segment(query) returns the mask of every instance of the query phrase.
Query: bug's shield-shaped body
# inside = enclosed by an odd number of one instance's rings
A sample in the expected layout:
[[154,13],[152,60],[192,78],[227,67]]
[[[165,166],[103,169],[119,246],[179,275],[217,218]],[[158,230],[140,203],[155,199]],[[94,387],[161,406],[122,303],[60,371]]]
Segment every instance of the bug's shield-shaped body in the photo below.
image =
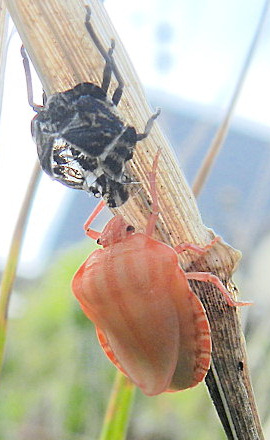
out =
[[[89,82],[77,84],[74,88],[54,94],[45,99],[45,106],[39,106],[34,103],[30,68],[28,58],[23,47],[21,51],[25,68],[29,104],[37,113],[32,122],[32,134],[37,146],[38,154],[42,168],[49,176],[67,186],[72,188],[84,190],[98,197],[102,196],[110,207],[121,206],[128,198],[128,184],[133,180],[125,174],[125,163],[131,159],[137,142],[146,138],[149,134],[154,121],[160,113],[160,109],[148,119],[143,133],[137,133],[135,128],[126,124],[117,110],[117,106],[121,100],[124,84],[122,77],[115,63],[113,56],[115,45],[114,39],[111,43],[111,47],[106,51],[96,34],[90,20],[91,14],[90,8],[86,4],[85,26],[92,40],[105,62],[101,87]],[[107,93],[110,87],[112,75],[114,75],[117,85],[110,99]]]
[[233,298],[217,276],[209,272],[184,272],[178,263],[177,255],[187,250],[202,255],[209,251],[221,238],[216,236],[209,243],[202,247],[192,243],[183,243],[178,245],[174,249],[152,237],[159,214],[158,198],[156,186],[156,172],[160,151],[154,158],[152,171],[149,175],[150,190],[152,198],[152,210],[144,233],[136,233],[133,226],[127,224],[121,215],[116,216],[108,222],[101,234],[91,229],[90,225],[104,206],[104,201],[100,202],[84,225],[87,235],[96,240],[104,248],[95,251],[90,255],[74,276],[72,284],[73,291],[86,315],[95,323],[99,340],[103,349],[113,363],[137,385],[146,395],[154,395],[167,391],[176,391],[192,387],[203,380],[209,368],[211,352],[210,328],[204,307],[189,285],[189,279],[211,283],[222,293],[228,305],[232,307],[250,305],[250,302],[238,302]]
[[124,172],[126,162],[132,158],[137,139],[137,135],[134,128],[125,124],[116,109],[115,105],[101,88],[91,83],[82,83],[69,90],[50,96],[45,105],[34,118],[32,122],[32,134],[37,146],[39,158],[43,169],[49,175],[67,186],[104,196],[110,206],[117,206],[128,199],[128,191],[124,184],[126,179]]
[[111,246],[107,246],[92,253],[78,271],[73,280],[73,290],[85,313],[97,326],[100,341],[108,357],[147,395],[154,395],[167,391],[176,391],[194,386],[204,378],[210,363],[211,344],[209,324],[202,304],[190,288],[184,273],[178,264],[177,254],[172,248],[142,233],[136,233],[125,238]]

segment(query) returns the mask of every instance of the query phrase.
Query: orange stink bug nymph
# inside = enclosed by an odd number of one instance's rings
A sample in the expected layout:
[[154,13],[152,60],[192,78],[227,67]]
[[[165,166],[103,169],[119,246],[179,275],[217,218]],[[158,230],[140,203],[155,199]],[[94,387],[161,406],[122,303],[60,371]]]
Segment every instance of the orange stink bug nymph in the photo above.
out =
[[229,306],[237,306],[249,304],[234,301],[219,279],[211,273],[184,273],[178,262],[178,254],[187,249],[200,253],[204,253],[217,242],[218,237],[204,247],[186,243],[173,248],[162,242],[152,238],[158,215],[158,203],[155,179],[158,161],[159,152],[155,158],[150,176],[150,185],[152,200],[152,212],[149,218],[145,233],[136,233],[133,226],[128,225],[122,216],[117,215],[108,222],[101,234],[90,229],[90,224],[104,206],[104,201],[99,204],[86,223],[85,228],[87,235],[97,240],[104,249],[95,250],[82,265],[75,275],[72,284],[73,291],[87,317],[95,323],[100,343],[107,356],[145,394],[151,396],[167,391],[178,391],[193,387],[203,380],[209,368],[211,355],[211,340],[209,323],[202,303],[191,289],[188,279],[212,282],[222,292]]

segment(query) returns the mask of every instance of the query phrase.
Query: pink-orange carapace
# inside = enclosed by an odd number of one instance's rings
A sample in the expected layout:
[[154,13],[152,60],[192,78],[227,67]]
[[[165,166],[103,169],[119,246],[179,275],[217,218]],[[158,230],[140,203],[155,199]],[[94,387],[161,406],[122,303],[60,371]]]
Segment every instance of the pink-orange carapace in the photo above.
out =
[[178,254],[188,249],[203,254],[220,239],[216,237],[206,247],[185,243],[174,248],[152,237],[158,216],[158,200],[156,186],[156,174],[159,152],[155,158],[149,179],[152,199],[152,212],[149,218],[145,233],[136,233],[133,226],[127,224],[122,216],[117,215],[109,221],[101,234],[89,228],[90,224],[103,207],[105,202],[100,203],[85,224],[86,234],[97,240],[103,248],[95,250],[82,265],[75,275],[72,284],[73,291],[87,317],[95,324],[100,344],[111,361],[145,394],[151,396],[167,391],[178,391],[193,387],[203,380],[209,368],[211,355],[211,343],[210,328],[204,307],[189,285],[189,280],[212,282],[222,292],[229,306],[236,306],[249,304],[234,301],[219,279],[211,273],[199,272],[184,272],[178,261]]

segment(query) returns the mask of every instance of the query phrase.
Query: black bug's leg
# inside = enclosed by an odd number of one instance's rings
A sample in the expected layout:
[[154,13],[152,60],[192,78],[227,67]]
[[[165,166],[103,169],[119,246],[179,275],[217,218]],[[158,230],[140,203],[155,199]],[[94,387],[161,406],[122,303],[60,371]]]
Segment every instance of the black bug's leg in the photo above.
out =
[[115,45],[114,39],[111,43],[111,47],[108,52],[104,49],[93,28],[90,21],[91,13],[89,6],[86,6],[86,13],[85,24],[86,28],[92,39],[94,43],[106,62],[103,75],[102,89],[107,93],[111,78],[111,73],[113,72],[118,83],[117,89],[115,91],[112,98],[113,103],[117,106],[121,98],[124,85],[124,82],[112,56]]
[[114,73],[118,82],[118,86],[115,91],[112,98],[113,103],[117,106],[120,101],[122,95],[124,84],[124,83],[117,68],[117,76],[114,68],[113,51],[115,47],[115,42],[112,38],[111,43],[111,47],[108,52],[107,56],[109,57],[107,58],[104,70],[103,75],[102,89],[107,93],[110,84],[112,71],[114,71]]
[[[27,89],[28,102],[31,107],[32,107],[34,111],[39,112],[42,110],[43,106],[38,105],[33,102],[33,95],[32,80],[31,73],[28,56],[27,55],[24,47],[22,44],[21,49],[21,53],[25,72]],[[47,102],[46,101],[46,96],[44,91],[43,99],[43,103]]]
[[108,57],[106,60],[106,62],[103,73],[103,77],[102,86],[101,86],[105,93],[107,93],[111,81],[112,69],[112,55],[115,45],[115,43],[113,39],[111,42],[111,47],[108,52]]
[[152,127],[155,120],[159,115],[161,111],[160,109],[157,109],[155,113],[150,117],[146,124],[145,129],[143,133],[138,133],[137,136],[137,141],[139,141],[145,138],[149,135],[150,132]]
[[[114,61],[113,56],[113,51],[115,47],[115,42],[112,38],[111,43],[111,47],[108,52],[109,62],[106,62],[106,64],[104,70],[104,74],[103,81],[105,80],[106,70],[110,69],[110,72],[112,72],[113,71],[115,76],[118,83],[118,85],[112,97],[112,100],[115,106],[117,106],[121,99],[123,91],[124,86],[124,82],[120,73]],[[111,73],[110,73],[110,80],[111,78]]]

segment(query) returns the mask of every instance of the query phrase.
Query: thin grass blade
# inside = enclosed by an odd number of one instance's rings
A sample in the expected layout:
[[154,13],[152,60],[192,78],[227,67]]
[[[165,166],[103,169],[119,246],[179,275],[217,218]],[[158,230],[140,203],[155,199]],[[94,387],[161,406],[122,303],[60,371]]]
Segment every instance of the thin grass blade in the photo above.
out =
[[266,0],[264,4],[260,18],[241,70],[230,102],[227,109],[223,120],[218,129],[201,166],[194,181],[192,189],[195,196],[197,198],[202,189],[213,166],[215,160],[222,146],[227,135],[229,126],[232,118],[235,107],[243,86],[246,77],[258,45],[258,44],[268,12],[270,1]]
[[132,405],[134,399],[135,389],[134,385],[121,373],[117,371],[114,384],[104,420],[103,426],[99,440],[124,440],[126,437],[127,428],[131,409]]
[[3,361],[7,327],[8,315],[8,308],[13,285],[16,275],[17,266],[23,238],[27,221],[31,208],[38,182],[40,173],[40,167],[38,162],[36,162],[32,174],[28,187],[18,218],[13,235],[9,252],[6,264],[1,281],[0,292],[0,372],[1,372]]

